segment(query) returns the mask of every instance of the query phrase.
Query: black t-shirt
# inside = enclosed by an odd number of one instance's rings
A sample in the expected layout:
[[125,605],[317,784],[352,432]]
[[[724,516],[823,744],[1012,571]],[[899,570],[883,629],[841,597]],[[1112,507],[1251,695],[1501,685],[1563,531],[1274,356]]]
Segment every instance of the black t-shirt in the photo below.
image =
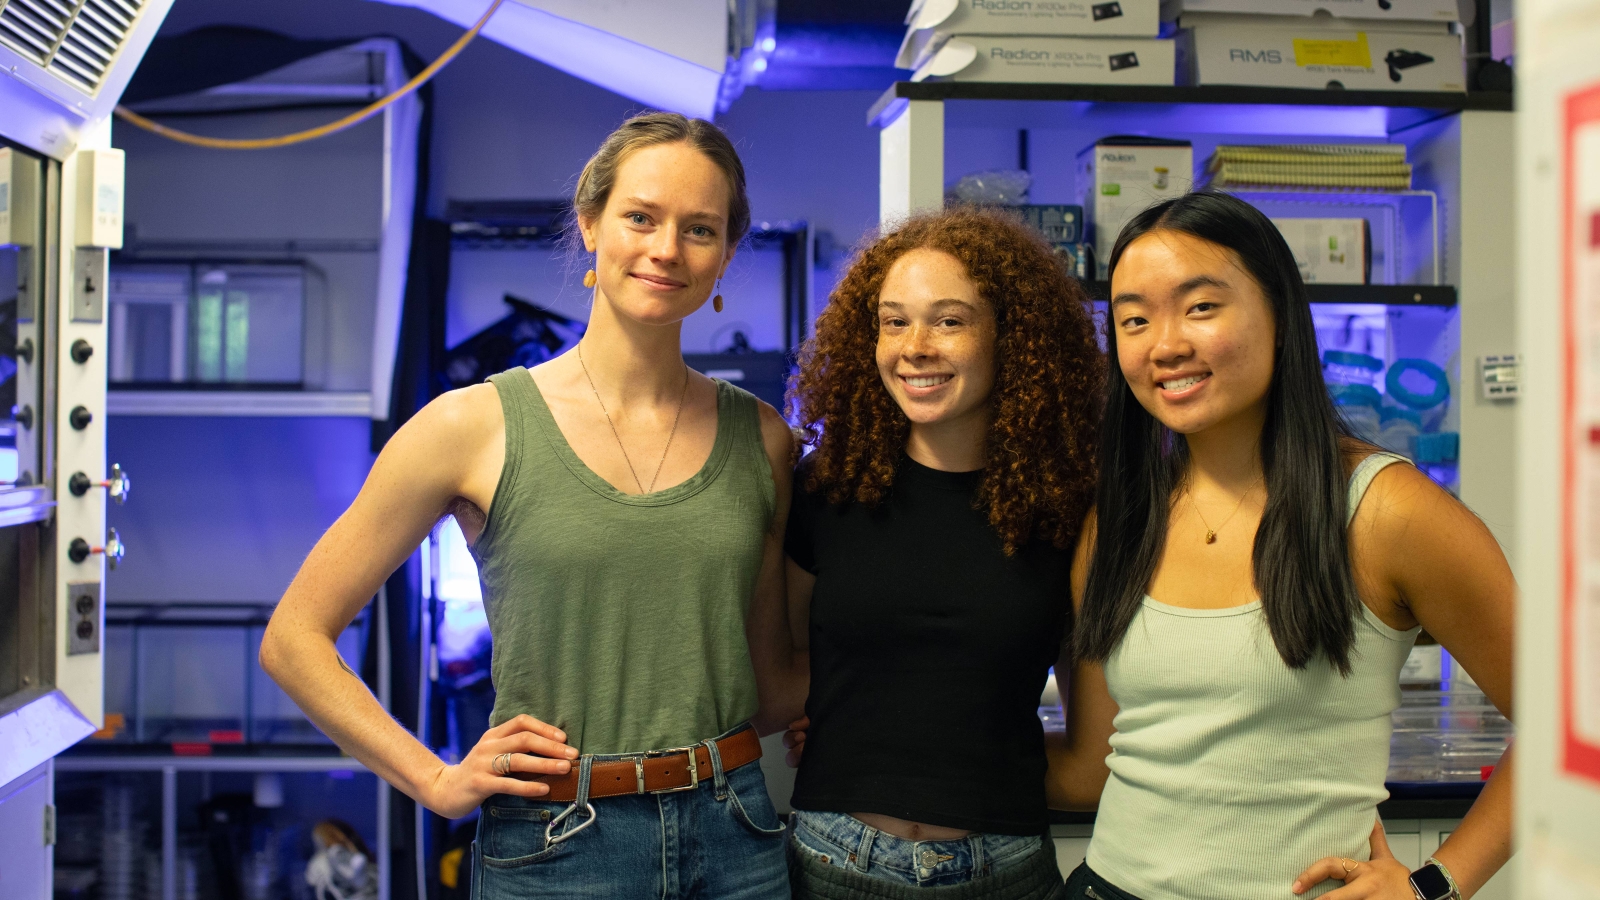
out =
[[1046,831],[1045,752],[1037,705],[1050,667],[1056,661],[1071,608],[1069,578],[1072,552],[1035,539],[1007,558],[1000,537],[972,502],[981,472],[944,473],[903,457],[890,496],[875,509],[853,503],[836,506],[802,488],[810,461],[800,463],[786,539],[788,557],[816,576],[810,611],[811,688],[806,710],[811,723],[792,801],[796,809],[876,813],[934,825],[1000,834],[1031,835]]

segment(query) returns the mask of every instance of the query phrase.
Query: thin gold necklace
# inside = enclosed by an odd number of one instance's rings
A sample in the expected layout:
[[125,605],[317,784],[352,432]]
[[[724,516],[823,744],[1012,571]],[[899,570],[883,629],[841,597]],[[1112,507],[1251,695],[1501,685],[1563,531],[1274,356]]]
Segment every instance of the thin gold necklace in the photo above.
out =
[[1237,514],[1242,507],[1243,503],[1254,489],[1263,480],[1259,477],[1242,495],[1234,511],[1215,529],[1211,528],[1195,502],[1188,480],[1184,481],[1184,491],[1190,502],[1192,508],[1206,528],[1205,544],[1211,544],[1215,543],[1217,532],[1228,524]]
[[577,348],[580,365],[613,434],[641,494],[652,493],[668,453],[680,420],[689,381],[689,372],[686,364],[684,370],[684,382],[673,424],[669,437],[648,490],[641,482],[617,430],[584,362],[581,340]]

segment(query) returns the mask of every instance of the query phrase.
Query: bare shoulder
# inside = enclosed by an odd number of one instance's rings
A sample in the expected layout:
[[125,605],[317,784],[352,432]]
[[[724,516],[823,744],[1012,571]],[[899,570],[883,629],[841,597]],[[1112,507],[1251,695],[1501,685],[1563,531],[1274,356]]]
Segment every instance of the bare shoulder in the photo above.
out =
[[763,444],[766,450],[776,478],[781,469],[784,473],[785,482],[795,462],[795,451],[798,445],[790,425],[774,407],[764,401],[757,400],[757,404]]
[[434,440],[448,441],[459,447],[462,441],[486,440],[503,431],[504,421],[498,390],[493,384],[483,383],[446,392],[430,402],[403,427],[402,432],[409,429],[428,432],[428,437]]
[[1404,463],[1396,463],[1387,466],[1376,474],[1357,507],[1352,527],[1369,531],[1381,538],[1400,538],[1422,523],[1430,527],[1449,527],[1459,519],[1476,521],[1476,517],[1452,495],[1415,466]]
[[1482,521],[1466,506],[1413,465],[1395,464],[1385,467],[1375,477],[1358,506],[1349,531],[1353,557],[1367,576],[1397,586],[1394,599],[1402,604],[1408,592],[1403,583],[1426,571],[1438,574],[1461,568],[1467,558],[1498,556],[1498,544]]

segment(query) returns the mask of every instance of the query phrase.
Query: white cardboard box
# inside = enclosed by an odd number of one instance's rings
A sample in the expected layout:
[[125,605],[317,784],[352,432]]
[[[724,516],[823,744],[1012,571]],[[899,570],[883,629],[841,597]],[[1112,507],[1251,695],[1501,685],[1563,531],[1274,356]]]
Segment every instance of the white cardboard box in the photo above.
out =
[[1174,85],[1176,78],[1176,44],[1172,41],[1141,38],[1093,38],[957,35],[947,40],[915,71],[912,81],[940,78],[956,81],[1099,84]]
[[1272,218],[1292,252],[1305,283],[1341,284],[1364,284],[1368,282],[1370,252],[1367,220],[1360,218]]
[[914,0],[906,18],[908,29],[895,63],[899,68],[918,68],[936,48],[953,35],[1000,35],[1156,37],[1160,28],[1160,0]]
[[1113,137],[1104,139],[1080,152],[1078,159],[1077,186],[1085,213],[1088,237],[1095,246],[1095,255],[1103,269],[1118,235],[1128,220],[1150,205],[1185,194],[1191,189],[1193,178],[1193,148],[1187,141],[1162,141],[1158,139]]
[[1198,85],[1223,84],[1323,89],[1333,87],[1356,90],[1439,91],[1465,92],[1466,84],[1462,39],[1442,23],[1406,22],[1374,22],[1323,17],[1301,18],[1211,14],[1185,14],[1179,22],[1185,28],[1180,38],[1189,81]]
[[1169,21],[1183,14],[1202,12],[1286,16],[1310,16],[1320,14],[1328,16],[1376,21],[1412,20],[1416,21],[1449,22],[1460,21],[1460,12],[1456,0],[1162,0],[1162,18]]

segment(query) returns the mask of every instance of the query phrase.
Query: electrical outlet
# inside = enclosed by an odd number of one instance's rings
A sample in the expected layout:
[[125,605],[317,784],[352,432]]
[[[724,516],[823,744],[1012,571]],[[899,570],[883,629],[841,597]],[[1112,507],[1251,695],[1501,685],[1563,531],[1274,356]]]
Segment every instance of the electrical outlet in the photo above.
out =
[[74,281],[71,299],[71,320],[75,322],[99,322],[103,320],[108,274],[108,263],[107,252],[104,248],[80,247],[74,250]]
[[68,655],[98,653],[100,649],[100,582],[70,582],[67,586]]

